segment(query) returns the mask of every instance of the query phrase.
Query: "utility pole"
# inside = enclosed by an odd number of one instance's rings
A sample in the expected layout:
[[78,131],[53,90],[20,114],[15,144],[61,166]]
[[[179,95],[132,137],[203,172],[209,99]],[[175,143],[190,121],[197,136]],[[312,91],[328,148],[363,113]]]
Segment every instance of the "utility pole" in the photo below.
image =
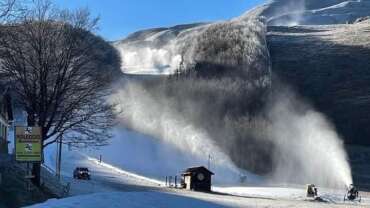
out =
[[58,140],[58,145],[57,149],[58,147],[57,154],[57,166],[56,170],[58,179],[60,179],[61,171],[61,164],[62,148],[62,138],[64,137],[60,136]]
[[57,139],[56,146],[57,144],[55,159],[56,157],[55,164],[55,172],[57,177],[59,178],[58,173],[59,162],[58,158],[59,154],[59,142]]
[[211,154],[209,154],[208,157],[208,170],[211,170]]

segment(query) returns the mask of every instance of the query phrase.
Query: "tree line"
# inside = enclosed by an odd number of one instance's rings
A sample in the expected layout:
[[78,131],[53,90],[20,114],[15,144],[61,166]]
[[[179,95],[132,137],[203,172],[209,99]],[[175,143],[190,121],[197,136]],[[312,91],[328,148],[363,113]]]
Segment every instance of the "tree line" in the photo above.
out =
[[[39,126],[42,130],[42,138],[43,148],[63,138],[65,142],[76,144],[99,145],[106,144],[111,135],[109,130],[114,123],[114,106],[106,102],[106,97],[109,93],[109,86],[119,68],[119,57],[117,52],[101,38],[94,35],[99,19],[92,16],[87,9],[79,9],[72,11],[58,8],[50,0],[36,0],[29,4],[15,0],[0,0],[0,16],[2,24],[0,26],[0,81],[3,86],[9,87],[15,102],[22,107],[27,114],[27,120],[28,126]],[[36,185],[40,185],[40,164],[35,164],[32,172],[36,177],[34,181]]]

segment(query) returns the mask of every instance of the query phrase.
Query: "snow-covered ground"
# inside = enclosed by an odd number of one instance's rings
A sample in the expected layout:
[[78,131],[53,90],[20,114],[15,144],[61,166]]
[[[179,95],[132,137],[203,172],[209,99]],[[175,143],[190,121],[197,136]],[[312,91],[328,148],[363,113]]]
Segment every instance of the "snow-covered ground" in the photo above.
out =
[[[64,156],[62,164],[62,180],[66,183],[70,183],[70,195],[73,196],[84,194],[89,194],[93,193],[119,191],[138,191],[155,189],[161,186],[162,182],[154,179],[148,178],[129,172],[123,170],[103,162],[101,163],[96,159],[88,156],[84,153],[75,150],[71,151],[65,150],[63,156]],[[90,171],[92,180],[88,181],[73,179],[73,170],[77,167],[87,167]],[[50,148],[46,158],[45,159],[46,165],[52,169],[55,169],[55,157]]]
[[353,203],[341,204],[323,203],[319,202],[307,201],[278,200],[274,199],[253,198],[245,197],[238,197],[227,195],[223,195],[177,191],[169,192],[161,192],[117,192],[99,193],[68,198],[60,200],[53,199],[46,202],[45,203],[32,206],[29,208],[72,208],[79,207],[98,208],[102,207],[119,208],[123,207],[128,208],[169,207],[183,208],[187,207],[198,208],[204,208],[213,207],[218,208],[225,207],[252,207],[256,208],[263,207],[275,207],[308,208],[335,207],[366,207],[366,205],[357,205]]
[[[139,147],[129,141],[123,140],[116,141],[112,140],[113,144],[107,149],[85,151],[69,150],[64,146],[63,164],[62,169],[63,179],[67,182],[71,183],[70,197],[58,200],[52,199],[42,204],[32,206],[33,208],[46,207],[87,207],[91,208],[98,207],[135,207],[139,208],[144,207],[245,207],[335,207],[370,206],[370,197],[363,196],[363,201],[361,204],[351,203],[343,204],[343,196],[346,190],[328,190],[319,188],[319,195],[328,203],[323,203],[308,201],[305,196],[304,185],[300,186],[252,187],[232,187],[228,186],[224,187],[216,186],[212,187],[214,194],[192,192],[183,190],[166,188],[160,178],[153,179],[152,173],[145,174],[144,169],[135,169],[133,164],[130,167],[130,172],[124,169],[125,165],[129,166],[130,161],[134,160],[135,154],[131,158],[123,152],[132,149],[132,153]],[[82,166],[87,167],[91,170],[92,180],[88,181],[76,180],[72,178],[73,169],[77,166]],[[55,148],[52,147],[47,149],[45,161],[48,166],[54,167],[55,161]],[[113,155],[117,153],[112,146],[117,148],[120,142],[127,143],[122,147],[123,156],[114,158]],[[102,163],[93,155],[101,153],[106,153],[110,151],[113,154],[111,159],[108,155]],[[154,152],[146,154],[142,159],[155,155]],[[134,136],[139,133],[127,131],[130,136]],[[144,140],[149,138],[143,137],[140,145],[146,144]],[[114,161],[114,165],[108,161]]]
[[[264,198],[276,199],[285,200],[292,200],[303,201],[308,200],[306,196],[306,192],[303,185],[299,186],[296,185],[295,187],[291,186],[283,187],[213,187],[213,191],[222,193],[226,193],[237,196]],[[339,204],[343,203],[344,198],[345,190],[336,190],[324,188],[319,187],[318,190],[320,198],[324,201],[328,203]],[[370,198],[368,198],[368,195],[362,195],[362,205],[370,205]]]
[[118,192],[114,192],[110,193],[104,193],[88,195],[77,197],[73,197],[68,199],[62,200],[50,200],[43,204],[32,206],[34,208],[61,208],[59,207],[70,208],[82,207],[95,208],[108,207],[115,208],[128,207],[137,208],[160,207],[176,207],[180,208],[195,207],[203,208],[212,207],[223,207],[223,206],[209,202],[204,201],[200,200],[183,197],[173,194],[164,193],[156,192],[132,192],[128,193]]

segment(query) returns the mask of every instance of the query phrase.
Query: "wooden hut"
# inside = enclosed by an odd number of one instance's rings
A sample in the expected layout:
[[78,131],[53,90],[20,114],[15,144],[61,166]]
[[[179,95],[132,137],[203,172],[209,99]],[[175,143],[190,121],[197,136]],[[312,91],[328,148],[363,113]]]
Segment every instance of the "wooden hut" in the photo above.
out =
[[205,167],[201,166],[202,167],[194,167],[186,169],[182,174],[182,178],[181,183],[182,187],[188,190],[200,191],[209,192],[211,191],[211,180],[213,173]]

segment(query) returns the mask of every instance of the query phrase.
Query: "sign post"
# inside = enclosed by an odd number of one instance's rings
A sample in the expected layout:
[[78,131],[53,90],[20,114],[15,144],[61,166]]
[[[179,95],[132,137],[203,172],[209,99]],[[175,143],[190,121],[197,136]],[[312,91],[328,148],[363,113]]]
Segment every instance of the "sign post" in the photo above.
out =
[[39,127],[16,127],[15,136],[15,143],[16,161],[19,162],[41,162],[42,152],[42,139],[41,128]]
[[17,162],[22,162],[27,163],[27,172],[25,178],[30,180],[27,180],[27,190],[31,192],[31,180],[35,178],[35,175],[32,175],[32,171],[30,169],[30,163],[40,163],[42,159],[42,136],[40,127],[23,127],[17,126],[19,127],[15,127],[15,153]]

